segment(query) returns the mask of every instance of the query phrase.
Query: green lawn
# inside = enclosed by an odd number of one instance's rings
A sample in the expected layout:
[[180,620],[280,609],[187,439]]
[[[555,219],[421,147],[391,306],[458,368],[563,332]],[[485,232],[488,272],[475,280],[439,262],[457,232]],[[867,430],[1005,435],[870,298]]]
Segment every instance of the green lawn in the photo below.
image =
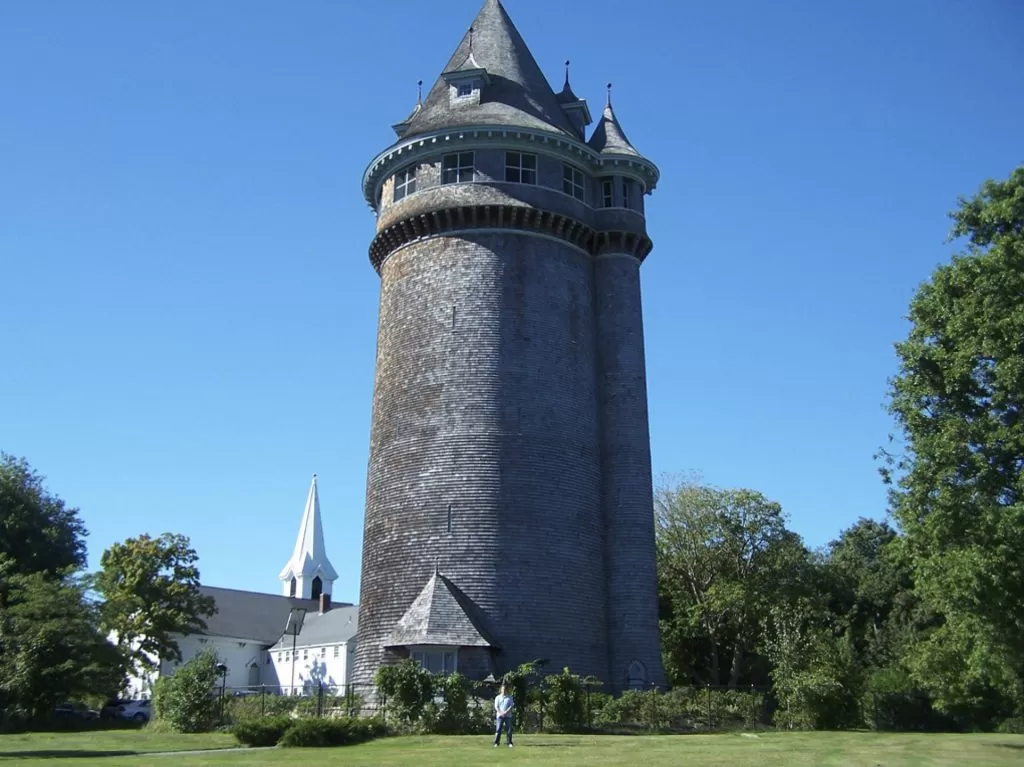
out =
[[[521,735],[515,749],[493,749],[487,736],[447,737],[434,736],[389,738],[358,746],[333,749],[279,749],[148,756],[144,752],[180,748],[193,749],[216,748],[231,742],[228,736],[171,736],[128,732],[81,735],[0,736],[0,762],[30,764],[63,756],[59,761],[72,765],[157,765],[161,767],[191,767],[201,765],[414,765],[418,767],[438,767],[452,765],[639,765],[643,767],[698,765],[705,767],[823,767],[829,765],[876,767],[922,766],[933,767],[977,767],[1024,764],[1024,736],[996,735],[936,735],[857,733],[786,733],[655,736],[581,736]],[[133,756],[101,756],[116,751],[135,751]]]

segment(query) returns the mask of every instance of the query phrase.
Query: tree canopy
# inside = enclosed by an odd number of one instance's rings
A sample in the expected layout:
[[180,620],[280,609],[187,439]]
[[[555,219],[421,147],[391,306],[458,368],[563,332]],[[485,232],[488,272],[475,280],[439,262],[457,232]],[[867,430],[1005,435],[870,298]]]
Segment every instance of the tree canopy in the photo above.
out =
[[944,709],[990,705],[994,693],[1009,707],[1024,707],[1024,368],[1024,167],[1019,167],[1005,182],[987,181],[976,196],[962,200],[954,213],[951,239],[964,238],[965,249],[936,271],[911,300],[909,316],[912,326],[907,338],[896,346],[900,368],[890,384],[889,406],[902,432],[906,452],[884,470],[893,483],[892,514],[904,533],[917,594],[939,617],[938,626],[919,637],[908,660],[918,680],[931,691]]
[[165,533],[156,538],[146,534],[112,545],[101,556],[101,570],[94,576],[93,585],[104,598],[100,613],[103,629],[116,633],[119,646],[141,671],[154,668],[156,659],[181,660],[181,653],[173,635],[198,633],[207,627],[204,618],[214,614],[215,601],[199,592],[198,556],[184,535]]
[[49,492],[44,485],[42,477],[23,459],[0,452],[0,558],[7,560],[7,574],[43,573],[56,577],[71,569],[83,568],[86,561],[85,528],[76,508],[69,507],[58,497]]

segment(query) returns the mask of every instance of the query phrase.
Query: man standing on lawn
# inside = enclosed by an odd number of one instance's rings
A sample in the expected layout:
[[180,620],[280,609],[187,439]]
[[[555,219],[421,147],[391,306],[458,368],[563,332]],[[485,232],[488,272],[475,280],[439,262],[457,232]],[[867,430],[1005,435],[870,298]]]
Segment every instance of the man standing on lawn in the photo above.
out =
[[512,720],[514,705],[513,697],[507,693],[506,686],[502,685],[499,693],[496,697],[494,702],[496,721],[496,727],[494,747],[499,747],[502,729],[505,728],[506,734],[507,744],[509,748],[513,748],[512,735]]

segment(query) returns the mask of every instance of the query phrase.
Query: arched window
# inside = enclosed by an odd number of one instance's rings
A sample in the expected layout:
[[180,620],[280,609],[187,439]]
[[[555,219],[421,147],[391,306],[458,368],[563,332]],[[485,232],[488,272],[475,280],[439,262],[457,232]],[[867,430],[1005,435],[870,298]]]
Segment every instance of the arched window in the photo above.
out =
[[323,584],[321,578],[318,576],[313,579],[311,586],[311,599],[318,599],[321,595],[323,588]]
[[295,597],[296,595],[297,582],[295,577],[292,577],[290,584],[290,588],[289,597]]

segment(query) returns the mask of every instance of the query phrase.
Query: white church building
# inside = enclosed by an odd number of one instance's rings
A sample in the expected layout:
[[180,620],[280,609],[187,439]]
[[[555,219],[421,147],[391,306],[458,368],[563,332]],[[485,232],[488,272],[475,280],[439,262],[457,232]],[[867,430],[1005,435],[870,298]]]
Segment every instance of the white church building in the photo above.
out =
[[182,655],[180,663],[161,658],[154,672],[129,678],[130,693],[136,697],[149,697],[158,676],[173,674],[177,667],[205,649],[213,649],[226,669],[225,685],[229,690],[260,689],[287,694],[310,694],[322,684],[342,695],[350,681],[356,641],[358,607],[348,603],[332,604],[330,596],[337,574],[326,555],[316,478],[314,473],[293,553],[280,573],[283,594],[278,595],[206,586],[200,586],[201,593],[214,599],[216,612],[205,619],[208,628],[202,633],[175,637]]

